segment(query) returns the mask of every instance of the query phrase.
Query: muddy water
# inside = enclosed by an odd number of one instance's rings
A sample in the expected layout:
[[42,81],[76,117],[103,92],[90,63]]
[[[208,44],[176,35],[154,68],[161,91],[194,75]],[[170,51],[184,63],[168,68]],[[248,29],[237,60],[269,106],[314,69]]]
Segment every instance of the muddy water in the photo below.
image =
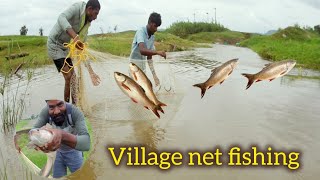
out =
[[[135,104],[123,94],[117,86],[113,78],[113,71],[128,72],[126,59],[95,52],[98,62],[94,64],[94,68],[102,79],[101,86],[93,87],[88,78],[86,71],[82,71],[84,76],[85,112],[90,120],[94,133],[93,151],[81,170],[71,175],[67,179],[130,179],[255,179],[318,179],[320,175],[319,169],[320,157],[318,153],[320,146],[319,120],[320,114],[319,110],[320,99],[319,90],[320,86],[319,73],[302,69],[293,69],[288,75],[270,82],[265,81],[254,84],[246,91],[247,78],[242,77],[240,73],[256,73],[268,62],[260,59],[258,55],[248,49],[214,44],[213,48],[199,49],[191,51],[168,54],[168,60],[164,61],[160,60],[154,65],[162,86],[155,88],[161,101],[165,102],[168,106],[164,108],[165,113],[159,121],[151,112]],[[238,168],[211,166],[198,168],[185,166],[175,167],[168,171],[160,171],[158,167],[148,168],[130,168],[123,166],[117,168],[113,165],[105,146],[114,144],[141,144],[153,150],[168,150],[186,152],[190,150],[209,151],[213,152],[216,146],[220,147],[227,157],[227,150],[232,146],[239,145],[244,151],[254,145],[258,146],[259,150],[266,151],[268,147],[278,150],[294,150],[303,153],[299,160],[301,166],[298,171],[289,171],[286,166],[271,168],[254,167]],[[29,117],[33,114],[37,114],[39,110],[44,104],[43,100],[48,94],[62,98],[63,92],[63,80],[54,67],[50,66],[44,69],[38,70],[27,95],[28,108],[24,116]],[[221,85],[215,86],[208,90],[202,100],[200,97],[200,90],[191,85],[204,81],[209,77],[211,69],[232,58],[239,58],[239,64],[230,77]],[[10,140],[11,134],[0,136],[0,141],[7,145],[1,147],[2,157],[12,157],[5,161],[8,167],[18,167],[14,169],[7,168],[9,172],[25,176],[25,170],[20,166]]]

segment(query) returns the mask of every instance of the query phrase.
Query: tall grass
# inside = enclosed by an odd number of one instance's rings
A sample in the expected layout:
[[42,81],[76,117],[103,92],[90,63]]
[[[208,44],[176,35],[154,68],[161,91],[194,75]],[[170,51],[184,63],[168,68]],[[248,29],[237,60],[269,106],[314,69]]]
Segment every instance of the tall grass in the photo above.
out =
[[[6,132],[10,129],[14,128],[17,123],[21,118],[25,108],[25,97],[27,93],[28,88],[33,76],[34,72],[34,70],[30,68],[28,68],[26,72],[26,77],[24,89],[22,89],[21,84],[21,83],[23,79],[18,78],[12,78],[10,73],[6,73],[3,78],[3,80],[0,85],[1,103],[1,110],[2,129]],[[10,82],[13,81],[15,80],[18,82]]]
[[289,27],[276,33],[270,36],[255,36],[251,38],[240,43],[242,47],[243,46],[248,47],[252,49],[265,59],[269,60],[278,61],[286,59],[293,59],[297,61],[297,66],[309,68],[314,69],[320,69],[320,36],[310,31],[304,30],[298,27]]
[[198,22],[175,22],[177,23],[173,23],[166,31],[177,36],[182,37],[180,38],[185,38],[189,35],[198,33],[203,32],[221,32],[229,30],[223,26],[224,25],[212,23]]

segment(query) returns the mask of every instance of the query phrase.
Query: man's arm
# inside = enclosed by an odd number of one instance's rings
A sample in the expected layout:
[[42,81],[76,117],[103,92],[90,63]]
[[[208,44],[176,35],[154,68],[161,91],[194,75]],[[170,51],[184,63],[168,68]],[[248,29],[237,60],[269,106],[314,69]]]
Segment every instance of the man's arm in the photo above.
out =
[[99,76],[94,72],[91,66],[89,61],[85,61],[84,63],[86,68],[87,68],[89,74],[91,78],[91,80],[94,86],[98,86],[99,85],[101,81]]
[[44,107],[41,111],[39,115],[38,119],[34,125],[33,124],[33,128],[40,128],[44,126],[48,123],[49,118],[48,107]]
[[76,107],[74,105],[73,109],[72,118],[73,118],[75,123],[75,127],[77,131],[78,135],[76,136],[77,142],[75,149],[82,151],[88,151],[90,148],[90,138],[88,130],[83,113]]
[[58,23],[61,28],[75,41],[79,40],[79,39],[76,32],[73,29],[71,25],[68,20],[69,20],[74,16],[80,11],[80,7],[78,3],[76,3],[74,4],[62,13],[60,15],[58,19]]
[[151,56],[158,55],[159,55],[165,58],[166,60],[166,52],[164,51],[160,51],[150,50],[145,47],[144,43],[141,42],[138,44],[139,48],[141,54],[148,57],[148,59],[151,59]]

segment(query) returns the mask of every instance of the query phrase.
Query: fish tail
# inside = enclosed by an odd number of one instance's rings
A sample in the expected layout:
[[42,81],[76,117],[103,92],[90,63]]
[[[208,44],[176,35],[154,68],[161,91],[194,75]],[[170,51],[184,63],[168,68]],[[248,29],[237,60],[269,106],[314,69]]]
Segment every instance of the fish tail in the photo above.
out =
[[205,83],[198,83],[200,84],[195,84],[192,86],[197,87],[201,89],[201,98],[203,98],[203,96],[204,96],[207,89],[206,90],[206,86]]
[[162,112],[164,115],[164,110],[162,108],[160,104],[159,104],[157,105],[156,105],[155,109],[158,111]]
[[[163,112],[162,108],[160,106],[154,106],[154,108],[152,109],[152,112],[160,119],[160,114],[158,113],[158,109],[159,111]],[[161,110],[159,108],[161,108]],[[161,110],[162,110],[162,111]]]
[[254,83],[255,79],[254,78],[254,74],[250,74],[242,73],[243,76],[247,78],[248,78],[248,82],[246,88],[246,90]]

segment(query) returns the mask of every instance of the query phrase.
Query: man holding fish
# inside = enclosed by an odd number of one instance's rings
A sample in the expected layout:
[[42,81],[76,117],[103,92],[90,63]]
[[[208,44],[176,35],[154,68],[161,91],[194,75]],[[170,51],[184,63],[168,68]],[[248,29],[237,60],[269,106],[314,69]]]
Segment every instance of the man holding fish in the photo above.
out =
[[[81,167],[83,163],[83,156],[82,151],[88,151],[90,148],[90,138],[83,113],[78,108],[73,105],[57,99],[46,100],[47,105],[41,111],[38,121],[34,124],[34,129],[30,130],[29,135],[31,141],[29,145],[34,146],[36,150],[40,150],[46,153],[56,152],[55,160],[50,159],[49,154],[48,157],[47,164],[42,171],[42,176],[48,176],[53,164],[53,177],[58,178],[67,175],[67,167],[73,173]],[[49,161],[53,162],[50,166]],[[16,146],[19,151],[19,147],[16,144]]]

